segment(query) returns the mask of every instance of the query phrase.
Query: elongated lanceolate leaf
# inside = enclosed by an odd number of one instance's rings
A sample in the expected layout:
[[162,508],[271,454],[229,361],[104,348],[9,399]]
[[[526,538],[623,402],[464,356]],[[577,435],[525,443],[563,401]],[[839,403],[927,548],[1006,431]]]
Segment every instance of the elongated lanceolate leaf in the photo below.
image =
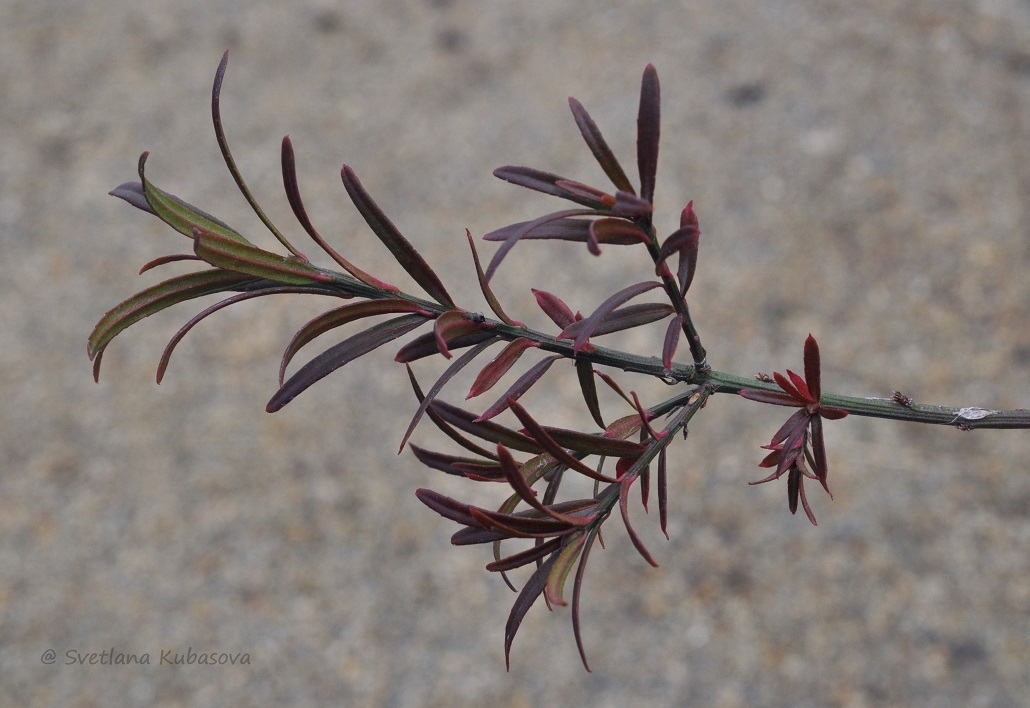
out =
[[512,326],[521,327],[525,324],[512,319],[505,313],[498,300],[489,285],[484,272],[470,231],[466,228],[466,233],[469,245],[471,250],[478,279],[482,292],[492,310],[501,321]]
[[579,608],[583,581],[588,557],[594,541],[600,535],[600,526],[597,526],[587,534],[574,581],[571,611],[574,634],[580,656],[586,670],[591,671],[587,661],[581,633]]
[[[592,230],[598,243],[614,245],[631,245],[647,242],[647,236],[645,232],[626,220],[619,218],[604,218],[595,220],[571,218],[563,218],[537,226],[522,236],[522,240],[540,239],[545,240],[560,240],[583,243],[588,241]],[[519,222],[485,234],[482,239],[489,241],[505,241],[513,234],[522,231],[530,222]]]
[[[574,351],[581,351],[587,343],[588,339],[608,316],[618,307],[625,302],[649,290],[662,285],[655,281],[647,281],[627,287],[614,294],[607,299],[588,317],[581,322],[575,323],[571,326],[576,327],[576,333],[574,345]],[[570,336],[563,332],[561,336]]]
[[605,173],[618,189],[628,192],[634,192],[632,185],[620,164],[609,147],[595,123],[581,103],[574,98],[570,97],[569,104],[576,122],[585,141]]
[[660,91],[657,73],[654,66],[650,64],[645,69],[642,80],[638,119],[638,138],[637,142],[638,164],[641,185],[640,196],[648,202],[653,202],[658,156],[660,129]]
[[[628,439],[604,435],[591,434],[579,431],[541,425],[541,429],[563,448],[587,455],[602,455],[610,457],[636,457],[646,450],[646,446]],[[636,431],[638,427],[629,429],[628,435]]]
[[579,534],[566,541],[566,545],[559,554],[549,575],[545,591],[545,597],[552,606],[563,606],[567,604],[563,599],[563,593],[564,585],[569,574],[583,550],[585,539],[585,535]]
[[[399,363],[408,363],[441,353],[439,349],[436,332],[428,332],[413,339],[399,349],[394,360]],[[455,350],[469,347],[496,336],[493,332],[487,329],[481,329],[452,339],[447,342],[447,350]]]
[[562,358],[561,355],[553,355],[543,359],[532,367],[524,374],[493,404],[478,418],[477,422],[488,420],[496,416],[508,408],[511,402],[517,400],[533,386],[544,374],[556,360]]
[[628,534],[632,543],[644,559],[654,567],[658,567],[658,563],[654,559],[646,548],[633,527],[629,519],[628,504],[629,489],[638,475],[634,475],[629,477],[619,484],[620,504],[620,511]]
[[[449,424],[430,406],[427,410],[427,415],[442,432],[465,449],[475,454],[488,459],[497,460],[494,453],[474,443]],[[411,367],[406,367],[409,378],[417,400],[420,404],[425,397]]]
[[284,352],[279,370],[279,381],[282,386],[286,368],[297,352],[308,343],[317,337],[335,328],[365,317],[377,315],[403,313],[416,313],[430,318],[431,314],[416,304],[405,300],[391,299],[364,301],[342,306],[326,312],[310,321],[297,331]]
[[577,321],[576,317],[569,306],[557,296],[549,292],[535,288],[531,290],[538,304],[546,315],[558,326],[564,328],[568,327]]
[[554,174],[528,167],[507,165],[493,171],[494,176],[510,183],[581,204],[595,210],[606,210],[611,206],[596,198],[592,198],[563,188],[557,184],[561,182],[575,184],[575,182]]
[[506,669],[510,671],[510,652],[513,641],[524,617],[537,598],[544,590],[552,568],[558,556],[553,554],[549,559],[542,564],[529,579],[514,603],[505,627],[505,649]]
[[159,385],[162,381],[167,367],[175,347],[195,325],[212,314],[231,305],[242,301],[275,294],[316,294],[328,296],[339,296],[338,294],[316,288],[300,286],[272,286],[261,289],[243,292],[225,299],[207,308],[193,317],[175,333],[164,349],[157,370],[156,380]]
[[[591,336],[599,336],[648,324],[663,319],[676,310],[668,303],[643,303],[614,310],[605,317],[601,321],[595,328]],[[574,338],[578,335],[580,328],[586,326],[587,320],[582,320],[566,327],[562,333],[562,338]]]
[[658,496],[658,500],[660,527],[668,540],[670,538],[667,530],[668,506],[667,473],[667,459],[666,455],[667,447],[663,447],[658,454],[658,470],[657,474]]
[[593,367],[590,361],[581,358],[576,360],[575,364],[577,372],[578,379],[585,403],[594,421],[599,427],[603,429],[605,425],[600,409]]
[[665,370],[671,370],[673,361],[676,352],[682,329],[684,319],[682,315],[678,315],[672,319],[669,325],[664,339],[662,360]]
[[304,206],[301,196],[297,176],[294,152],[289,136],[285,136],[282,141],[281,158],[284,186],[290,205],[298,221],[316,244],[347,272],[363,283],[378,290],[384,290],[388,292],[400,292],[397,287],[373,277],[344,258],[326,242],[312,224]]
[[425,395],[411,421],[402,439],[398,453],[401,452],[425,411],[450,379],[480,354],[484,350],[495,341],[491,339],[478,344],[453,362],[444,372]]
[[421,488],[416,490],[416,496],[420,501],[431,509],[445,518],[466,526],[481,528],[479,524],[472,516],[470,512],[470,505],[462,503],[432,490]]
[[264,212],[250,191],[231,153],[225,133],[220,111],[220,97],[221,89],[228,62],[229,51],[225,51],[217,69],[212,88],[211,108],[212,120],[217,142],[224,161],[238,188],[254,212],[266,227],[287,250],[300,260],[307,261],[306,257],[290,243],[286,237],[277,229]]
[[466,397],[467,400],[490,390],[497,382],[518,360],[525,351],[529,348],[539,347],[539,344],[528,339],[520,337],[508,343],[502,351],[488,364],[481,370]]
[[571,455],[538,423],[529,414],[518,402],[511,402],[509,407],[524,426],[527,432],[541,448],[567,467],[583,475],[601,482],[614,483],[618,481],[602,474],[586,465],[575,457]]
[[455,476],[465,476],[464,473],[455,468],[455,464],[488,465],[500,471],[500,466],[496,463],[488,462],[478,458],[461,457],[444,453],[428,450],[409,442],[409,446],[418,461],[430,468]]
[[584,525],[590,521],[590,517],[576,517],[563,514],[542,504],[536,497],[535,493],[525,479],[519,465],[504,446],[498,445],[497,451],[502,470],[509,484],[512,488],[526,504],[553,519],[572,525]]
[[441,400],[435,400],[429,409],[436,412],[444,421],[458,429],[493,443],[502,444],[511,449],[534,454],[539,454],[545,451],[529,437],[491,421],[476,422],[477,414],[466,411]]
[[314,383],[351,361],[403,335],[427,321],[427,318],[417,314],[407,314],[378,324],[333,346],[307,363],[282,385],[266,406],[267,412],[274,412],[279,410]]
[[98,379],[100,358],[104,349],[114,337],[133,324],[173,305],[206,295],[231,290],[243,284],[254,280],[251,276],[219,270],[208,270],[175,277],[144,290],[124,301],[105,314],[97,324],[88,340],[88,353],[91,360],[95,360],[94,375]]
[[149,153],[144,151],[139,158],[138,169],[145,197],[153,212],[175,230],[193,239],[193,228],[199,227],[241,243],[248,244],[248,240],[223,222],[180,199],[161,190],[148,181],[145,175],[145,166]]
[[424,259],[388,218],[364,188],[353,170],[344,164],[341,174],[344,185],[352,201],[366,222],[408,274],[436,301],[451,308],[456,306],[436,274]]
[[485,278],[487,282],[491,279],[499,266],[507,254],[524,236],[540,226],[549,222],[573,216],[591,215],[595,212],[588,210],[566,210],[545,215],[526,224],[521,230],[512,233],[502,244],[495,253],[485,272]]
[[532,546],[522,551],[487,564],[486,569],[492,572],[502,572],[512,570],[543,558],[553,552],[559,550],[564,539],[559,536],[541,544]]
[[250,244],[243,243],[201,227],[194,226],[194,250],[197,256],[214,266],[236,272],[285,284],[304,285],[319,282],[325,283],[332,282],[333,278],[306,262],[265,251]]

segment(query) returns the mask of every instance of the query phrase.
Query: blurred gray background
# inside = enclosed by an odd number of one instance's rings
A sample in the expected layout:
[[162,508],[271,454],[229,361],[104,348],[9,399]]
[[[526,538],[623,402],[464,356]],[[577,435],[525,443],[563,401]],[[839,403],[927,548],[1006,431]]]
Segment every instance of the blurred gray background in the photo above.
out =
[[[413,289],[348,203],[338,177],[345,160],[463,302],[481,309],[464,238],[564,206],[489,177],[499,164],[527,164],[605,186],[566,109],[570,93],[584,102],[627,167],[632,169],[639,76],[649,61],[659,68],[664,102],[656,223],[671,232],[685,201],[694,199],[704,235],[691,304],[715,367],[744,374],[801,367],[801,345],[810,331],[822,344],[826,390],[885,397],[897,388],[919,401],[996,408],[1030,406],[1030,6],[1026,0],[767,0],[528,2],[452,0],[48,2],[0,1],[0,240],[3,244],[0,523],[0,690],[5,705],[631,705],[1027,705],[1030,686],[1030,435],[1023,431],[962,432],[853,418],[827,426],[835,500],[810,492],[819,527],[786,512],[784,484],[747,487],[782,412],[727,397],[715,398],[672,454],[670,543],[638,507],[633,518],[662,568],[647,567],[613,520],[587,571],[582,622],[593,674],[582,671],[566,610],[533,606],[514,645],[511,674],[504,671],[503,626],[514,595],[484,569],[489,549],[450,547],[454,526],[420,505],[413,490],[424,485],[483,504],[499,504],[499,488],[461,484],[394,453],[414,404],[404,373],[385,349],[341,370],[274,416],[265,413],[283,345],[325,302],[270,298],[218,313],[181,344],[159,389],[152,379],[162,345],[197,308],[179,307],[123,334],[108,350],[99,386],[92,382],[84,343],[93,324],[115,303],[177,269],[134,275],[151,257],[189,250],[184,238],[104,193],[134,176],[138,154],[149,149],[151,179],[272,247],[221,164],[208,116],[210,82],[223,49],[232,50],[222,107],[238,163],[274,221],[305,243],[282,194],[278,141],[291,134],[308,207],[324,234],[357,264]],[[617,287],[647,278],[645,266],[612,250],[595,260],[581,248],[524,244],[514,251],[495,282],[512,315],[543,326],[528,289],[543,286],[586,312]],[[117,652],[248,652],[248,666],[68,666],[68,655],[113,649]],[[554,368],[546,390],[524,399],[550,423],[579,419],[582,407],[568,369]],[[669,390],[621,377],[653,402]],[[417,368],[425,386],[441,368],[428,361]],[[427,425],[414,438],[432,448],[436,436]],[[625,340],[651,354],[657,339]]]

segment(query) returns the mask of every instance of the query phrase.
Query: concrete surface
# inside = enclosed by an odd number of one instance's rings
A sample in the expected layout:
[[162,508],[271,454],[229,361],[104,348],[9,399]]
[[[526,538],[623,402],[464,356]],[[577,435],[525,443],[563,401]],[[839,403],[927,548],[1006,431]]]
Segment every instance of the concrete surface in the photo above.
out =
[[[527,164],[604,185],[565,106],[570,93],[587,106],[624,162],[632,168],[638,81],[646,62],[658,66],[664,97],[657,222],[671,231],[686,199],[694,199],[705,236],[691,303],[715,366],[742,373],[799,368],[803,338],[812,331],[822,344],[826,388],[856,395],[888,395],[896,388],[921,401],[1000,408],[1030,406],[1030,7],[1025,0],[574,2],[376,0],[3,2],[0,6],[0,209],[3,407],[0,411],[0,694],[5,705],[388,705],[1018,706],[1030,695],[1030,436],[1025,432],[975,432],[851,419],[827,426],[835,500],[812,493],[819,528],[787,513],[783,486],[746,487],[781,414],[740,400],[715,399],[673,454],[670,543],[638,509],[633,517],[662,567],[649,569],[613,522],[588,571],[583,621],[593,674],[581,669],[566,611],[534,606],[515,643],[510,674],[504,672],[502,630],[513,595],[484,569],[489,551],[449,546],[454,526],[425,509],[412,493],[422,485],[484,503],[498,503],[498,491],[464,486],[393,452],[413,407],[403,371],[384,352],[345,368],[274,416],[263,413],[284,343],[324,302],[268,299],[219,313],[181,344],[160,389],[152,377],[163,342],[196,310],[185,307],[154,318],[114,341],[96,386],[85,353],[85,337],[104,311],[162,274],[133,274],[147,259],[189,249],[186,240],[104,193],[134,176],[138,154],[149,149],[152,179],[271,245],[221,165],[208,120],[209,83],[223,49],[232,50],[223,107],[238,162],[274,220],[299,238],[278,174],[279,139],[289,132],[297,150],[302,188],[316,223],[353,261],[407,283],[349,205],[337,176],[345,160],[462,299],[478,308],[463,231],[483,232],[561,206],[489,177],[499,164]],[[647,272],[613,250],[597,261],[576,248],[523,245],[513,252],[497,286],[511,312],[539,324],[528,288],[544,286],[583,309]],[[557,421],[582,413],[567,372],[553,370],[551,397],[526,398]],[[160,666],[162,651],[247,653],[244,666]],[[112,649],[125,654],[150,653],[152,666],[77,665],[74,658]],[[624,385],[654,397],[662,392],[623,376]],[[434,433],[424,426],[415,439],[432,446]]]

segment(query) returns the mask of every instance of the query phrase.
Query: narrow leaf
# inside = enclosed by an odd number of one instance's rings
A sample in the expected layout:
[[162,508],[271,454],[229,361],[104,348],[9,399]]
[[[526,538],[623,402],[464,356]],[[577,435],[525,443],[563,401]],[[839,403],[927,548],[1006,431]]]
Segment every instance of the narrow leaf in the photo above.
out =
[[[635,457],[645,451],[646,446],[627,439],[594,434],[547,426],[541,426],[544,431],[558,444],[563,448],[572,450],[585,455],[602,455],[610,457]],[[635,432],[641,426],[637,425],[629,430],[628,434]]]
[[[571,218],[561,218],[538,226],[521,236],[521,240],[560,240],[574,242],[587,242],[592,230],[598,243],[613,245],[632,245],[648,241],[645,231],[622,218],[603,218],[594,220]],[[489,241],[506,241],[510,236],[523,230],[530,222],[519,222],[485,234],[482,239]]]
[[450,379],[496,340],[490,339],[475,346],[452,363],[437,380],[425,396],[415,413],[402,439],[398,453],[402,451],[410,436],[428,407]]
[[114,196],[123,200],[140,210],[156,216],[157,212],[153,208],[147,200],[142,184],[137,182],[126,182],[107,193],[111,196]]
[[508,343],[502,351],[488,364],[480,371],[465,400],[478,396],[491,389],[500,379],[518,360],[527,349],[539,347],[539,344],[528,339],[520,337]]
[[649,64],[643,73],[638,118],[638,138],[637,142],[638,164],[641,185],[640,196],[648,202],[653,202],[660,133],[660,91],[657,73],[653,65]]
[[[106,313],[96,325],[88,340],[88,353],[91,360],[99,358],[103,351],[113,338],[130,326],[149,316],[176,304],[206,295],[234,289],[244,283],[252,282],[253,278],[246,275],[218,270],[207,270],[175,277],[148,288],[127,299]],[[98,366],[94,372],[96,377],[99,371]]]
[[[408,363],[440,353],[435,332],[428,332],[415,338],[400,348],[395,356],[395,361],[399,363]],[[483,329],[462,336],[456,337],[447,342],[448,350],[455,350],[469,347],[496,336],[492,331]]]
[[285,236],[274,226],[254,197],[246,184],[240,171],[237,166],[229,148],[220,114],[220,93],[228,61],[228,50],[223,55],[217,70],[212,89],[211,110],[213,123],[217,141],[225,163],[237,186],[252,209],[261,221],[283,246],[299,259],[306,262],[307,258],[289,242]]
[[513,184],[578,203],[596,210],[605,210],[610,206],[597,199],[574,193],[560,187],[557,183],[562,182],[572,183],[572,181],[554,174],[528,167],[507,165],[493,171],[494,176]]
[[570,454],[555,441],[529,414],[518,402],[511,402],[509,406],[525,427],[530,436],[548,453],[558,461],[575,471],[588,477],[602,482],[613,483],[618,481],[602,474],[591,468]]
[[600,527],[598,527],[587,535],[581,555],[574,582],[571,611],[574,634],[578,649],[585,668],[589,672],[591,671],[588,664],[582,639],[580,623],[580,615],[579,611],[582,586],[588,557],[595,539],[599,537]]
[[557,325],[563,328],[568,327],[577,321],[575,316],[570,307],[562,300],[557,296],[549,292],[535,288],[531,290],[538,304],[545,314]]
[[536,495],[523,476],[518,464],[504,446],[498,445],[497,452],[503,473],[509,484],[519,497],[531,507],[556,520],[570,525],[582,525],[589,520],[582,517],[573,517],[562,514],[544,505],[537,499]]
[[658,454],[658,469],[657,473],[658,499],[660,526],[667,539],[670,538],[668,533],[667,526],[668,493],[667,486],[667,462],[666,455],[667,447],[663,447]]
[[672,367],[673,361],[677,348],[680,337],[684,319],[682,315],[678,315],[673,318],[668,327],[664,341],[662,359],[664,368],[669,371]]
[[575,323],[577,333],[575,337],[574,351],[581,351],[589,338],[611,312],[625,302],[647,291],[660,286],[660,282],[652,281],[646,281],[625,288],[614,294],[605,300],[590,316],[583,320],[583,324]]
[[509,448],[533,454],[539,454],[545,451],[532,438],[490,421],[476,422],[477,414],[466,411],[440,400],[435,400],[430,407],[430,411],[434,411],[446,422],[458,429],[493,443],[502,444]]
[[298,330],[289,343],[283,355],[279,372],[279,382],[281,386],[284,381],[286,368],[297,352],[304,346],[317,337],[335,328],[365,317],[387,314],[404,313],[416,313],[429,318],[432,314],[414,303],[399,299],[378,300],[366,301],[345,305],[326,312],[311,320]]
[[543,558],[553,552],[559,550],[564,539],[560,536],[547,541],[501,559],[496,560],[486,565],[487,570],[493,572],[501,572],[513,570]]
[[505,638],[504,643],[505,649],[506,669],[510,671],[510,652],[513,641],[524,617],[536,599],[543,591],[546,586],[548,577],[558,555],[554,554],[538,568],[526,583],[511,609],[505,628]]
[[438,302],[452,308],[456,306],[436,274],[418,252],[397,229],[363,187],[354,171],[349,166],[344,165],[341,172],[342,180],[350,198],[369,226],[393,255],[396,260],[425,291]]
[[666,260],[674,253],[678,253],[680,258],[679,269],[679,284],[681,293],[685,293],[691,284],[695,272],[699,245],[700,231],[694,225],[681,228],[670,234],[662,244],[656,264],[656,274],[664,265]]
[[584,536],[580,534],[567,541],[565,546],[559,554],[548,577],[548,582],[545,589],[545,598],[552,606],[563,606],[567,604],[563,599],[563,591],[566,580],[572,568],[582,552],[585,540]]
[[[465,449],[477,455],[490,459],[496,460],[495,454],[477,445],[465,437],[443,419],[431,405],[427,410],[427,415],[442,432]],[[424,395],[410,366],[406,366],[407,373],[417,399],[420,404],[424,399]]]
[[738,394],[747,399],[762,403],[793,407],[799,407],[799,401],[792,396],[786,393],[773,391],[769,391],[762,389],[741,389]]
[[472,464],[483,465],[488,464],[499,470],[500,466],[496,463],[489,463],[477,458],[460,457],[444,453],[428,450],[409,442],[409,446],[418,461],[430,468],[455,476],[465,476],[463,472],[456,469],[453,465],[460,464]]
[[290,205],[298,221],[316,244],[347,272],[361,282],[375,289],[390,292],[400,292],[397,287],[373,277],[344,258],[326,242],[312,224],[304,206],[298,183],[294,151],[289,136],[285,136],[282,141],[281,158],[284,186]]
[[511,402],[518,400],[525,393],[537,382],[556,360],[561,359],[562,355],[553,355],[543,359],[532,367],[525,373],[493,404],[478,418],[477,422],[486,421],[496,416],[508,408]]
[[820,354],[818,344],[813,336],[809,333],[804,346],[804,359],[805,377],[811,398],[816,402],[820,400],[821,392]]
[[482,527],[488,530],[494,530],[505,533],[512,537],[525,538],[545,538],[566,535],[574,531],[578,526],[551,518],[531,518],[516,514],[505,514],[475,507],[470,507],[470,513],[479,523]]
[[[660,320],[675,312],[674,308],[666,303],[644,303],[617,309],[605,316],[595,328],[591,336],[600,336],[649,324]],[[578,334],[581,328],[586,326],[587,320],[581,320],[570,325],[563,330],[562,337],[575,338]]]
[[480,528],[479,524],[472,516],[470,512],[470,506],[429,489],[420,488],[416,490],[416,496],[421,502],[434,511],[445,518],[467,526]]
[[195,325],[213,313],[238,302],[272,294],[309,294],[334,295],[336,294],[315,288],[298,286],[272,287],[245,292],[232,296],[205,309],[196,315],[180,328],[167,344],[163,352],[158,366],[156,378],[157,384],[161,383],[172,354],[175,347]]
[[144,151],[139,158],[138,171],[145,197],[153,212],[161,219],[175,230],[192,239],[194,227],[200,227],[241,243],[250,243],[244,237],[223,222],[180,199],[161,190],[148,181],[145,175],[145,166],[149,153]]
[[599,427],[603,429],[605,425],[600,408],[593,368],[592,363],[585,359],[577,359],[575,363],[578,379],[585,403],[594,421]]
[[307,363],[282,385],[266,406],[266,411],[274,412],[279,410],[314,383],[351,361],[403,335],[427,321],[425,317],[417,314],[407,314],[378,324],[341,342],[320,354]]
[[520,240],[537,228],[550,222],[573,216],[593,215],[593,210],[566,210],[545,215],[535,220],[528,222],[519,230],[511,233],[495,253],[485,272],[485,280],[489,282],[506,255]]
[[647,244],[649,240],[647,233],[634,223],[621,218],[605,218],[592,221],[589,228],[590,234],[598,243],[618,245],[633,245],[641,243]]
[[198,226],[194,226],[194,249],[197,256],[214,266],[228,270],[287,284],[303,285],[317,282],[332,283],[332,277],[306,262],[278,255],[208,230]]
[[576,98],[569,97],[569,104],[576,122],[585,141],[605,173],[618,189],[628,192],[634,192],[633,187],[620,164],[607,144],[600,131],[586,110]]
[[619,485],[620,505],[620,511],[628,534],[632,543],[645,560],[654,567],[658,567],[658,563],[653,558],[640,539],[632,525],[629,519],[628,502],[629,489],[637,476],[635,475],[628,478]]
[[470,231],[466,228],[466,233],[477,273],[478,280],[482,292],[492,310],[502,322],[517,327],[521,327],[525,324],[512,319],[505,313],[498,300],[489,285],[484,272]]

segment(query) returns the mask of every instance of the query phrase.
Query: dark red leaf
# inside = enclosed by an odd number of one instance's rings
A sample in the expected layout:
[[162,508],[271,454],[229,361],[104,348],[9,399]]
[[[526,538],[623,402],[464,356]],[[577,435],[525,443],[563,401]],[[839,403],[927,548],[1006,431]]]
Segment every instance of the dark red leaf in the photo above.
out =
[[438,302],[454,309],[454,303],[436,274],[424,259],[388,218],[364,188],[354,171],[345,164],[341,171],[342,180],[350,198],[366,222],[408,274],[432,297]]
[[501,559],[497,560],[486,565],[487,570],[493,572],[509,571],[543,558],[553,552],[559,550],[564,539],[560,536],[547,541]]
[[638,164],[641,185],[640,196],[648,202],[653,202],[658,155],[660,131],[660,91],[657,73],[653,65],[649,64],[643,73],[638,118],[638,138],[637,142]]
[[593,367],[591,363],[585,359],[577,359],[575,363],[578,378],[582,394],[587,407],[594,421],[599,427],[603,429],[605,425],[600,409]]
[[505,313],[498,300],[487,282],[470,230],[466,229],[467,238],[471,249],[479,283],[483,294],[495,315],[503,322],[512,326],[519,327],[524,326],[524,323],[512,319]]
[[425,411],[450,379],[496,340],[487,340],[475,346],[452,363],[437,380],[422,400],[403,437],[397,454],[402,451],[408,439],[413,432]]
[[448,341],[459,340],[463,337],[479,331],[489,329],[489,325],[484,322],[472,319],[466,311],[456,309],[443,313],[436,318],[434,325],[434,334],[439,352],[449,359],[452,356],[448,347]]
[[633,527],[629,519],[628,506],[628,499],[629,489],[637,475],[632,475],[619,484],[620,506],[620,511],[628,534],[632,543],[645,560],[654,567],[658,567],[658,565],[644,545]]
[[573,216],[593,215],[593,210],[566,210],[545,215],[535,220],[528,222],[519,230],[511,233],[494,254],[485,272],[485,280],[489,282],[499,266],[510,250],[523,238],[537,228],[552,221],[560,220]]
[[571,455],[554,440],[529,414],[523,407],[516,402],[510,402],[510,408],[526,428],[529,434],[543,449],[557,460],[571,469],[590,478],[603,482],[612,483],[618,481],[602,474],[591,468]]
[[669,371],[672,367],[673,359],[675,355],[682,330],[684,319],[682,315],[678,315],[673,318],[668,327],[664,341],[662,359],[664,368]]
[[[668,303],[643,303],[617,309],[609,313],[596,327],[591,336],[600,336],[652,323],[663,319],[676,310]],[[572,323],[562,331],[562,338],[575,338],[588,320],[584,320]]]
[[599,535],[600,526],[588,533],[580,558],[574,582],[571,611],[574,634],[579,652],[585,668],[589,672],[591,671],[588,664],[582,639],[579,612],[582,586],[588,557],[593,543]]
[[549,292],[533,288],[532,292],[538,304],[547,316],[556,324],[560,327],[565,328],[577,321],[571,309],[565,302],[555,295]]
[[556,553],[555,553],[537,569],[526,583],[516,600],[511,610],[505,629],[505,651],[506,667],[510,672],[510,650],[517,631],[525,615],[536,599],[543,591],[546,586],[548,576],[557,557]]
[[574,351],[581,351],[589,338],[611,312],[627,301],[661,285],[660,283],[653,281],[646,281],[625,288],[609,297],[588,317],[584,320],[582,325],[575,323],[577,333],[574,344]]
[[563,357],[556,354],[543,359],[528,370],[493,404],[477,418],[476,422],[486,421],[496,416],[508,408],[511,402],[519,399],[541,378],[555,361]]
[[341,342],[320,354],[307,363],[282,385],[266,406],[268,412],[278,411],[314,383],[351,361],[403,335],[427,321],[425,317],[415,314],[407,314],[378,324]]
[[668,498],[667,483],[667,462],[666,455],[667,447],[663,447],[660,451],[658,457],[657,483],[658,489],[658,500],[660,527],[668,540],[669,536],[667,529],[667,502]]
[[557,186],[558,181],[572,182],[560,176],[528,167],[507,165],[493,171],[494,176],[510,183],[581,204],[594,210],[599,209],[607,209],[608,205],[598,200],[579,195]]
[[[440,353],[436,336],[434,332],[428,332],[413,339],[399,349],[394,360],[399,363],[408,363]],[[455,350],[469,347],[496,336],[491,330],[483,329],[449,340],[447,344],[449,350]]]
[[569,104],[577,124],[583,137],[594,156],[608,177],[617,188],[617,189],[632,193],[634,190],[622,167],[607,144],[600,131],[586,110],[576,98],[569,97]]
[[482,528],[478,522],[473,518],[470,512],[471,507],[468,505],[429,489],[420,488],[416,490],[416,496],[421,502],[443,517],[469,527]]
[[454,476],[465,476],[462,471],[457,470],[454,465],[463,463],[483,465],[488,464],[499,470],[499,464],[486,462],[478,458],[467,458],[429,450],[417,446],[412,443],[408,445],[419,462],[429,467]]
[[804,346],[804,360],[805,376],[811,397],[814,401],[818,402],[821,396],[820,352],[817,342],[813,336],[809,333]]
[[502,351],[488,364],[481,370],[471,388],[466,400],[478,396],[492,388],[497,382],[518,360],[525,351],[529,348],[539,347],[539,344],[528,339],[520,337],[508,343]]
[[774,391],[769,391],[762,389],[742,389],[737,393],[744,398],[762,403],[793,407],[797,407],[801,404],[796,398],[788,394]]
[[463,431],[497,444],[502,444],[509,448],[533,454],[538,454],[544,451],[532,438],[490,421],[474,422],[478,415],[464,410],[440,400],[435,400],[430,407],[430,411],[434,411],[446,422]]

